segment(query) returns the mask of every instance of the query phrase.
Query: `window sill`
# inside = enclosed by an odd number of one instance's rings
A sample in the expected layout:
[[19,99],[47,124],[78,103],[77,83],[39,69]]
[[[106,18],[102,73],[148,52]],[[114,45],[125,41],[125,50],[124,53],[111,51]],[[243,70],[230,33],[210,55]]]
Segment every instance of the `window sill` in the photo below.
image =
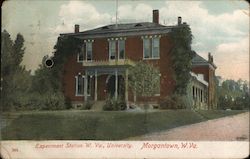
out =
[[85,95],[83,95],[77,94],[74,96],[81,97]]
[[[74,96],[79,97],[83,97],[84,95],[77,94]],[[90,96],[90,94],[86,95],[89,96]]]
[[159,60],[161,58],[143,58],[143,60]]

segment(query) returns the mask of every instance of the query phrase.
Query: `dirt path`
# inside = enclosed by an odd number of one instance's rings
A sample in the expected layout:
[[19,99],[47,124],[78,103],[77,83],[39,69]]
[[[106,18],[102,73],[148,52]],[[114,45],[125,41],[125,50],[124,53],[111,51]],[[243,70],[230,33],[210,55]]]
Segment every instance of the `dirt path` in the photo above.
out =
[[184,126],[165,131],[145,135],[133,138],[132,140],[180,140],[209,141],[213,140],[214,141],[249,141],[249,112],[245,113],[244,113],[232,116],[216,119],[203,122],[195,124]]

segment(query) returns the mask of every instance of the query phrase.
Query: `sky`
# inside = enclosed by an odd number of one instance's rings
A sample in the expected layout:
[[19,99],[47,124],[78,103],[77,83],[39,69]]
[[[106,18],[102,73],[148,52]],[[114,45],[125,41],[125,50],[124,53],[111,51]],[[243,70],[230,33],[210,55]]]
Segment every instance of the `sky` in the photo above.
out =
[[[194,39],[193,38],[192,49],[206,59],[209,51],[214,57],[214,61],[217,67],[216,71],[216,75],[220,76],[224,79],[230,79],[239,80],[237,79],[249,80],[249,4],[245,1],[223,0],[213,1],[215,0],[197,1],[175,1],[157,0],[153,1],[145,0],[118,0],[118,6],[117,10],[119,23],[142,22],[152,22],[152,9],[158,9],[160,16],[160,23],[164,25],[177,25],[177,16],[181,16],[183,21],[190,25]],[[21,33],[24,37],[26,50],[22,64],[26,66],[26,68],[34,71],[41,62],[43,56],[48,55],[52,55],[53,48],[60,33],[69,33],[74,31],[74,24],[80,24],[80,31],[91,29],[101,26],[115,23],[116,4],[116,0],[91,0],[75,1],[53,0],[10,0],[4,2],[2,6],[2,31],[5,29],[10,33],[13,40],[15,39],[17,33]]]

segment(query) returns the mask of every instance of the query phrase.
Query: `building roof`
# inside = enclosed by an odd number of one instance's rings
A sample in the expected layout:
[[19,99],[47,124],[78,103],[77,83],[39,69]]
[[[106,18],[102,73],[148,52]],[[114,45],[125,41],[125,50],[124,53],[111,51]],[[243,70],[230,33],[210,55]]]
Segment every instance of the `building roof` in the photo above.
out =
[[61,36],[66,35],[68,35],[76,37],[82,39],[94,38],[111,37],[131,36],[138,35],[147,35],[170,33],[171,29],[183,26],[186,24],[171,26],[166,26],[159,24],[151,22],[140,22],[136,23],[116,24],[108,25],[100,27],[99,27],[95,29],[85,31],[76,33],[72,33],[60,34]]
[[208,82],[204,80],[204,75],[202,74],[197,74],[193,72],[190,72],[190,74],[193,78],[191,79],[194,79],[203,84],[207,86],[208,86]]
[[192,64],[193,66],[208,65],[208,66],[211,65],[212,66],[216,69],[217,68],[215,64],[212,62],[210,62],[202,57],[196,53],[195,53],[194,57],[192,59]]
[[196,53],[195,54],[192,60],[193,65],[194,64],[199,63],[208,63],[208,61]]

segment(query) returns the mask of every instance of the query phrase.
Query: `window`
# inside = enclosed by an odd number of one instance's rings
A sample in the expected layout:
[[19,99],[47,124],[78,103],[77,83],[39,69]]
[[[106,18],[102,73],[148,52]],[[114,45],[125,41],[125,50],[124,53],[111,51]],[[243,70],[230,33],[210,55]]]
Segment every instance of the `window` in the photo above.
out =
[[109,41],[109,59],[111,60],[116,59],[116,41]]
[[145,39],[143,40],[144,52],[144,58],[150,58],[151,57],[150,53],[151,55],[150,46],[150,39]]
[[144,55],[144,59],[158,59],[160,57],[159,48],[160,42],[159,37],[155,37],[153,38],[144,38],[143,41],[143,47]]
[[125,57],[125,41],[124,40],[120,40],[119,42],[118,40],[119,55],[119,57],[118,55],[119,59],[124,59]]
[[86,45],[86,59],[87,61],[91,61],[92,59],[92,43],[91,42],[87,42]]
[[84,40],[84,44],[82,45],[80,50],[77,56],[77,62],[90,61],[92,60],[92,46],[93,40]]
[[83,96],[84,94],[84,77],[80,75],[79,75],[77,76],[76,77],[76,96]]
[[77,58],[77,62],[83,62],[84,58],[84,45],[82,45],[79,52],[78,53]]
[[[76,81],[76,96],[83,96],[84,94],[84,82],[85,76],[79,75],[75,77]],[[87,94],[90,95],[91,87],[91,79],[88,75],[88,81]]]
[[125,37],[124,39],[114,40],[110,40],[109,43],[109,59],[112,60],[116,59],[118,55],[119,60],[120,59],[125,59]]
[[159,58],[159,38],[153,38],[152,41],[152,58]]

